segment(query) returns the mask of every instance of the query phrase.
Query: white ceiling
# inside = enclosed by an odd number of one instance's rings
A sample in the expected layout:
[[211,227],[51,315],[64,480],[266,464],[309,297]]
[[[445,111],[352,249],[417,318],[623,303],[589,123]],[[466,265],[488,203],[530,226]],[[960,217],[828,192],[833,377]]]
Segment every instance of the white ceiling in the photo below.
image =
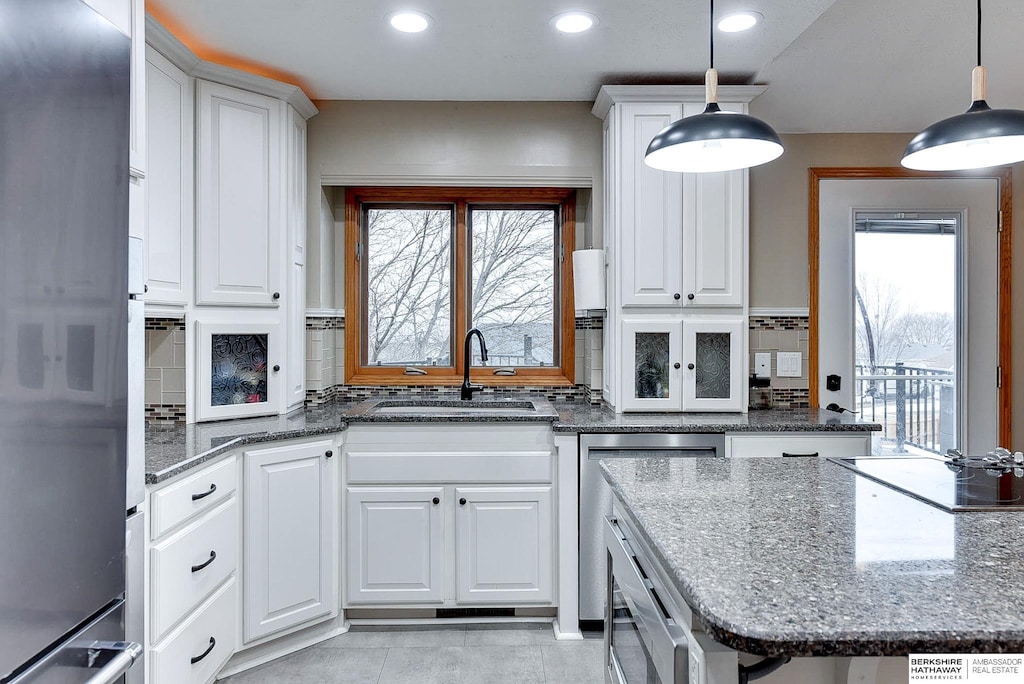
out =
[[[206,47],[297,76],[314,99],[401,100],[592,100],[603,83],[697,83],[707,65],[707,2],[703,0],[520,0],[502,3],[471,0],[148,0],[148,6],[183,30],[185,43]],[[962,112],[969,105],[970,71],[974,62],[974,2],[963,0],[717,0],[717,15],[736,9],[754,9],[766,19],[746,34],[716,34],[716,62],[724,82],[763,83],[770,87],[751,108],[782,132],[915,131],[942,117]],[[1019,0],[985,0],[985,62],[989,69],[989,101],[994,107],[1024,107],[1024,57],[1017,47],[1024,28],[1024,4]],[[583,9],[600,17],[599,26],[584,35],[561,35],[548,24],[553,16],[568,9]],[[411,6],[433,16],[434,26],[423,34],[399,34],[383,19],[390,11]]]

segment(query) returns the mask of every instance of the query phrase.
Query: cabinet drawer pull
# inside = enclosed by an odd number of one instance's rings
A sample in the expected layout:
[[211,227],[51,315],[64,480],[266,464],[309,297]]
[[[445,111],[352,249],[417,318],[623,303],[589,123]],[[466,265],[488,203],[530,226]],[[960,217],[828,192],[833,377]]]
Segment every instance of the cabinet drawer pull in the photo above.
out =
[[211,550],[209,558],[204,562],[198,565],[191,566],[191,572],[195,573],[202,570],[211,564],[215,560],[217,556],[215,552]]
[[190,662],[193,666],[198,663],[204,659],[211,653],[217,643],[215,639],[212,635],[209,640],[209,645],[204,652],[199,655],[190,658]]
[[790,453],[785,451],[781,453],[783,457],[819,457],[819,452],[805,453]]
[[211,484],[209,490],[205,492],[200,493],[191,495],[192,501],[197,501],[202,499],[214,493],[217,489],[216,484]]
[[467,500],[464,498],[460,498],[459,500],[459,504],[464,506],[465,504],[466,506]]

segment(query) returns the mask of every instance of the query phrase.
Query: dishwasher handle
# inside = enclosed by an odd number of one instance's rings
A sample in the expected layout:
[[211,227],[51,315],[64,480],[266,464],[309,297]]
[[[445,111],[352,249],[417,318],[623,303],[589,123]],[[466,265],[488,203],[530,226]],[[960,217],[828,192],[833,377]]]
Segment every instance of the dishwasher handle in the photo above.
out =
[[101,652],[114,652],[112,656],[100,670],[87,680],[85,684],[112,684],[128,671],[143,652],[143,647],[137,642],[101,642],[89,648],[91,656],[94,652],[97,657],[104,654]]

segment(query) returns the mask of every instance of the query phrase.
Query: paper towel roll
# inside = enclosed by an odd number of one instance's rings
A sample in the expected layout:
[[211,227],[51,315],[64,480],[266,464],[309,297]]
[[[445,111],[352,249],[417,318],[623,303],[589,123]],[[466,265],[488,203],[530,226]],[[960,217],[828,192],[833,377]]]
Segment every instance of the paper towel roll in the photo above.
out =
[[573,251],[574,305],[576,310],[606,309],[605,282],[605,253],[603,249]]

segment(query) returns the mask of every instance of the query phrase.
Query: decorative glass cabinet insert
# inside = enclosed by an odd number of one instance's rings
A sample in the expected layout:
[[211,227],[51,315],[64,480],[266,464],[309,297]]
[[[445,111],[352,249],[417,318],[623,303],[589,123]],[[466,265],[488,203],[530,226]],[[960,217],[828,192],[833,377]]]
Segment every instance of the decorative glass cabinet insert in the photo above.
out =
[[241,404],[266,403],[268,399],[268,334],[213,334],[211,338],[211,364],[210,369],[211,379],[210,406],[218,406]]

